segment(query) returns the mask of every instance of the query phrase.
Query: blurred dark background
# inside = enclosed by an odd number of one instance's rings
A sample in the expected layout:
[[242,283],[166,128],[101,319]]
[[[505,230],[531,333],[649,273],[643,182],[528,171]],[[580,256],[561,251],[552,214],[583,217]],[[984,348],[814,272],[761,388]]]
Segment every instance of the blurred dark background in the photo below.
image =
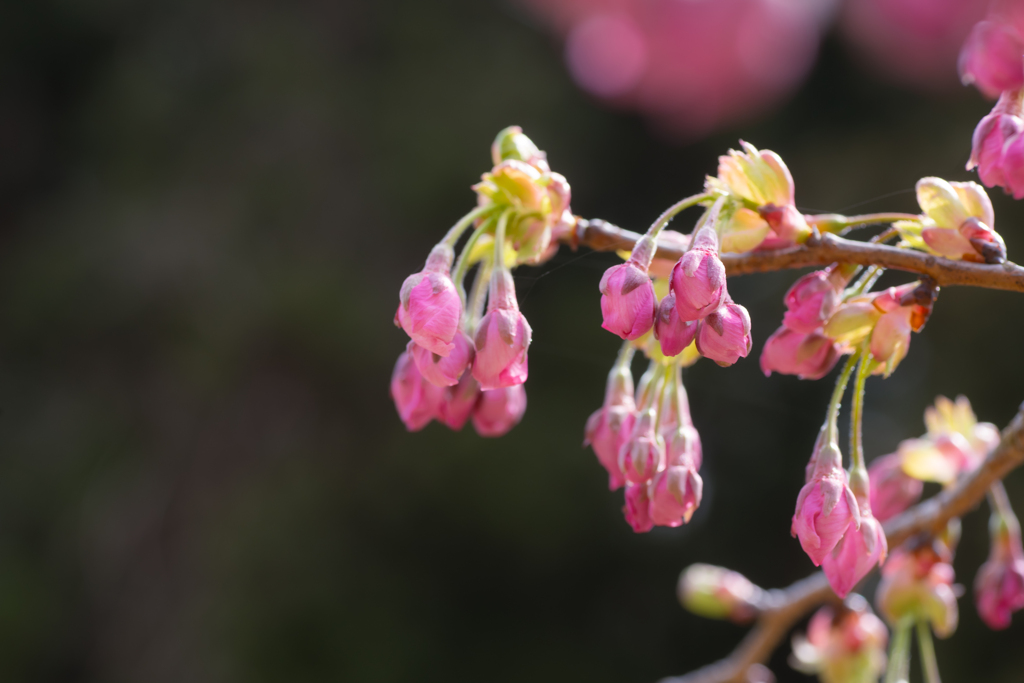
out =
[[[402,278],[420,268],[429,248],[475,201],[469,187],[489,165],[488,145],[500,127],[520,124],[572,184],[574,212],[642,229],[668,204],[694,191],[738,137],[781,153],[794,173],[799,206],[807,210],[916,210],[912,186],[924,174],[965,181],[971,130],[990,107],[973,89],[899,86],[865,64],[835,30],[827,34],[811,74],[792,96],[701,139],[685,139],[581,93],[564,69],[560,42],[520,6],[507,2],[152,2],[42,0],[0,3],[0,676],[4,681],[258,681],[647,683],[725,655],[744,630],[684,613],[673,596],[677,572],[695,560],[727,565],[767,587],[785,585],[813,569],[788,529],[793,504],[832,382],[761,376],[756,354],[779,320],[794,271],[736,279],[729,288],[754,318],[755,352],[728,371],[705,361],[686,371],[694,418],[704,440],[705,501],[690,525],[637,536],[629,529],[593,455],[581,447],[583,421],[598,405],[618,341],[600,328],[597,282],[613,256],[563,253],[541,268],[517,271],[521,305],[534,330],[527,416],[507,437],[493,441],[431,425],[419,434],[406,434],[387,395],[390,371],[407,338],[391,324]],[[967,394],[980,418],[1004,426],[1024,398],[1023,299],[1015,294],[952,288],[943,291],[932,319],[893,378],[869,382],[866,442],[870,458],[923,431],[922,412],[937,394]],[[1024,616],[999,634],[982,627],[969,593],[961,601],[961,629],[937,653],[947,680],[1020,681]],[[955,569],[968,587],[987,552],[986,510],[967,517]],[[1024,207],[995,191],[997,224],[1012,258],[1024,252]],[[780,681],[808,680],[786,666],[787,644],[770,663]],[[1011,496],[1024,510],[1024,474],[1007,481]]]

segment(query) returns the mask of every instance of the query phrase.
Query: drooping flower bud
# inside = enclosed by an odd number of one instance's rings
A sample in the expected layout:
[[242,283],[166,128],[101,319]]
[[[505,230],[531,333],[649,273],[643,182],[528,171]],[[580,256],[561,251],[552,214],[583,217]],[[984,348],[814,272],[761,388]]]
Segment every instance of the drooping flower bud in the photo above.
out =
[[1024,87],[1024,39],[1013,25],[997,20],[986,20],[975,25],[963,46],[959,59],[959,70],[962,82],[966,85],[975,85],[982,93],[991,98],[995,98],[1002,92],[1008,90],[1016,90]]
[[623,512],[626,520],[636,533],[644,533],[650,531],[654,525],[649,515],[650,501],[648,494],[648,487],[646,483],[627,483],[625,490],[625,504],[623,508]]
[[815,465],[810,479],[799,493],[792,522],[791,534],[799,539],[802,547],[816,566],[820,565],[836,546],[851,524],[856,528],[859,524],[860,517],[859,506],[848,484],[848,476],[842,465],[842,456],[833,438],[819,438],[813,458]]
[[678,355],[694,341],[698,324],[694,321],[684,321],[679,318],[675,298],[675,294],[670,291],[662,300],[658,307],[654,327],[654,335],[659,342],[663,354],[669,357]]
[[702,479],[692,465],[677,465],[668,467],[656,474],[650,484],[650,518],[654,525],[676,527],[689,521],[700,503],[702,495]]
[[958,625],[958,613],[957,596],[954,584],[955,576],[949,551],[940,541],[926,542],[918,541],[896,550],[882,569],[882,577],[876,593],[876,605],[891,625],[897,625],[904,619],[929,620],[937,636],[944,638],[952,634]]
[[628,261],[608,269],[602,277],[599,288],[601,292],[602,327],[626,340],[634,340],[646,334],[654,324],[657,304],[654,288],[647,271],[655,246],[653,240],[645,236],[637,244]]
[[873,515],[870,507],[868,475],[863,469],[855,469],[850,476],[856,480],[850,484],[855,493],[859,512],[859,520],[851,519],[846,531],[831,553],[825,556],[821,564],[825,574],[833,590],[840,598],[845,597],[874,566],[884,564],[887,552],[887,540],[881,525]]
[[[408,431],[418,431],[424,428],[438,413],[443,397],[444,389],[428,382],[423,378],[408,350],[400,355],[393,370],[390,387],[390,393],[400,417]],[[409,342],[409,347],[415,346],[415,342]]]
[[437,419],[454,431],[460,431],[475,409],[481,394],[478,382],[473,377],[471,372],[467,369],[457,385],[445,388]]
[[979,569],[974,586],[976,606],[983,621],[992,629],[999,630],[1009,627],[1013,612],[1024,609],[1024,552],[1022,548],[1020,527],[1015,517],[1006,518],[998,511],[994,511],[990,523],[991,545],[989,558]]
[[619,458],[619,466],[628,482],[637,483],[646,483],[663,467],[665,458],[665,449],[662,437],[656,432],[657,412],[653,407],[639,412],[632,432],[620,449]]
[[504,435],[520,422],[526,410],[527,400],[525,389],[522,384],[502,388],[482,391],[472,415],[472,420],[474,428],[481,437],[496,437]]
[[636,407],[633,395],[634,387],[628,361],[614,366],[609,374],[603,406],[592,414],[586,423],[584,445],[591,446],[601,465],[607,470],[609,478],[609,490],[615,490],[625,485],[625,479],[619,466],[619,452],[633,430],[636,418]]
[[783,325],[794,331],[807,334],[817,331],[830,319],[841,299],[842,288],[845,282],[835,283],[833,271],[829,269],[810,273],[797,280],[786,293],[784,301],[788,309],[783,318]]
[[516,299],[514,286],[511,275],[505,269],[496,269],[492,275],[487,314],[480,321],[475,338],[476,354],[472,369],[473,374],[484,391],[522,384],[527,379],[528,371],[527,351],[532,337],[532,331],[525,317],[520,313]]
[[884,625],[872,612],[863,597],[852,594],[836,614],[831,607],[823,607],[811,618],[806,637],[797,633],[793,638],[793,655],[790,661],[794,668],[808,674],[817,674],[823,683],[876,683],[886,665],[886,649],[888,633]]
[[475,353],[473,343],[464,332],[459,331],[452,340],[453,348],[447,357],[442,357],[415,343],[411,348],[411,353],[415,362],[423,377],[433,384],[444,387],[457,385],[467,367],[471,364]]
[[876,458],[868,469],[870,484],[870,504],[877,520],[883,522],[899,514],[918,501],[923,493],[923,483],[919,480],[909,476],[902,470],[902,455],[898,452]]
[[1002,187],[1011,192],[1017,187],[1021,187],[1017,182],[1018,176],[1024,169],[1007,163],[1005,154],[1007,145],[1011,140],[1016,140],[1024,129],[1024,121],[1021,117],[1020,92],[1005,92],[1001,97],[993,111],[979,122],[972,136],[972,152],[967,165],[967,171],[977,167],[979,177],[984,185],[991,187]]
[[673,269],[671,279],[671,287],[675,297],[679,320],[692,321],[701,319],[717,310],[727,298],[726,273],[718,254],[718,239],[712,226],[706,225],[699,229],[693,240],[693,247],[686,252]]
[[748,355],[751,349],[752,342],[750,334],[751,326],[749,314],[744,306],[728,301],[700,322],[696,337],[696,347],[701,354],[723,366],[727,366]]
[[833,340],[817,332],[810,334],[798,333],[784,326],[778,329],[765,343],[760,359],[760,367],[767,377],[774,371],[784,374],[796,375],[802,379],[820,379],[829,373],[836,364],[841,354],[840,349]]
[[452,341],[457,332],[462,310],[461,300],[449,273],[454,254],[450,246],[439,244],[433,248],[422,272],[409,276],[403,283],[400,294],[400,303],[396,313],[395,320],[417,344],[442,357],[446,357],[453,349]]
[[752,583],[740,573],[720,567],[706,564],[693,564],[686,568],[680,575],[677,587],[677,595],[682,605],[689,611],[700,616],[716,619],[726,619],[738,623],[747,623],[756,615],[758,603],[763,599],[764,591]]

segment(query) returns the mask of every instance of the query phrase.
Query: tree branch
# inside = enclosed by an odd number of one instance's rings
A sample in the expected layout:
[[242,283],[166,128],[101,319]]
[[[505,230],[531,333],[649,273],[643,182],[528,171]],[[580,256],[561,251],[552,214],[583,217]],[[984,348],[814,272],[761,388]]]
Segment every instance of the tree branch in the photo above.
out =
[[[747,673],[751,666],[764,663],[797,621],[819,604],[836,598],[822,572],[818,572],[783,589],[768,591],[755,626],[728,657],[682,676],[662,679],[659,683],[747,683]],[[964,476],[951,488],[918,504],[884,524],[889,547],[894,548],[918,533],[941,531],[951,518],[958,517],[971,510],[984,498],[989,487],[1024,462],[1024,404],[1002,434],[1001,443],[987,457],[979,468]]]
[[[758,251],[740,254],[720,254],[729,276],[815,266],[824,266],[838,261],[863,265],[876,265],[930,276],[941,286],[964,285],[1020,292],[1024,292],[1024,268],[1008,262],[1001,265],[988,265],[947,259],[917,251],[878,244],[849,240],[830,234],[826,234],[803,245],[778,250]],[[598,251],[611,251],[631,248],[642,235],[618,227],[601,220],[578,219],[576,229],[562,239],[574,246],[582,245]],[[681,257],[686,249],[678,239],[674,244],[660,237],[656,258],[674,261]]]

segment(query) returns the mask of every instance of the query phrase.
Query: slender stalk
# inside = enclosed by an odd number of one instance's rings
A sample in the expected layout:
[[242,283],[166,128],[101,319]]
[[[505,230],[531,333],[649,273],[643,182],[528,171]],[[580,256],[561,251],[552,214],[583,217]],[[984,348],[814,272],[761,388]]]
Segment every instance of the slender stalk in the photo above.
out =
[[673,384],[672,377],[672,365],[661,365],[662,375],[657,403],[658,413],[655,427],[655,432],[659,431],[670,406],[671,402],[671,397],[668,392],[669,386]]
[[988,494],[989,503],[993,511],[1001,517],[1008,523],[1019,527],[1019,523],[1014,512],[1006,491],[1002,481],[996,481],[990,488]]
[[865,469],[862,440],[862,420],[866,380],[872,368],[872,363],[867,348],[862,348],[860,355],[860,361],[855,381],[851,406],[851,429],[850,433],[851,449],[851,469]]
[[498,219],[494,237],[493,260],[493,272],[497,272],[505,269],[505,241],[506,229],[512,209],[507,209],[502,213]]
[[475,220],[484,216],[487,214],[496,210],[495,205],[485,205],[487,206],[478,207],[465,215],[447,232],[442,241],[453,249],[464,232]]
[[631,363],[635,354],[635,347],[632,342],[627,340],[621,346],[616,359],[614,367],[618,369],[628,367]]
[[459,256],[452,274],[452,278],[465,305],[466,297],[463,281],[470,265],[469,259],[470,255],[479,239],[490,230],[496,221],[495,217],[492,215],[477,228],[467,241],[462,250]]
[[930,627],[926,621],[917,621],[917,630],[919,649],[924,677],[926,683],[941,683],[935,651]]
[[880,266],[869,266],[862,274],[852,287],[848,289],[843,300],[848,300],[852,298],[863,294],[870,289],[884,272],[884,268]]
[[687,197],[674,204],[664,211],[654,222],[647,231],[647,235],[652,238],[656,238],[664,227],[678,214],[684,210],[698,204],[703,201],[713,198],[713,193],[703,193]]
[[840,222],[844,226],[844,230],[847,229],[883,223],[890,223],[902,220],[920,220],[921,216],[916,214],[886,212],[882,213],[865,214],[846,217]]
[[909,678],[911,633],[913,626],[912,621],[906,620],[897,625],[889,655],[889,660],[884,683],[907,683]]
[[837,420],[842,398],[853,370],[859,358],[859,352],[850,355],[840,374],[837,378],[835,387],[827,409],[826,422],[831,437],[835,437],[837,428]]
[[466,310],[470,312],[465,324],[464,331],[471,335],[475,333],[475,329],[483,315],[484,305],[486,301],[491,270],[491,263],[482,262],[475,276],[471,295]]

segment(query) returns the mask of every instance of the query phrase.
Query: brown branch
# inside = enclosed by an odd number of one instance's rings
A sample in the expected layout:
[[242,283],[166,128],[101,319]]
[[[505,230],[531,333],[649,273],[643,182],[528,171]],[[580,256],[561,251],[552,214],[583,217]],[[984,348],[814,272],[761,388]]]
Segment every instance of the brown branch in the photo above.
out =
[[[836,598],[822,572],[818,572],[784,589],[769,591],[755,626],[728,657],[682,676],[662,679],[659,683],[747,683],[747,673],[751,667],[765,662],[796,622],[818,605]],[[959,517],[974,508],[984,498],[988,488],[1024,462],[1024,404],[1003,432],[999,446],[990,453],[979,468],[961,478],[955,486],[913,507],[884,524],[889,547],[894,548],[917,533],[941,531],[951,518]]]
[[[988,265],[947,259],[917,251],[878,244],[849,240],[830,234],[825,234],[802,245],[778,250],[758,251],[740,254],[722,254],[721,258],[730,276],[814,266],[823,266],[839,261],[864,265],[876,265],[930,276],[941,286],[963,285],[1024,292],[1024,268],[1008,262],[1001,265]],[[578,219],[576,229],[563,240],[573,245],[583,245],[598,251],[611,251],[631,248],[642,235],[618,227],[601,220]],[[656,258],[675,261],[684,253],[685,246],[660,239]]]

